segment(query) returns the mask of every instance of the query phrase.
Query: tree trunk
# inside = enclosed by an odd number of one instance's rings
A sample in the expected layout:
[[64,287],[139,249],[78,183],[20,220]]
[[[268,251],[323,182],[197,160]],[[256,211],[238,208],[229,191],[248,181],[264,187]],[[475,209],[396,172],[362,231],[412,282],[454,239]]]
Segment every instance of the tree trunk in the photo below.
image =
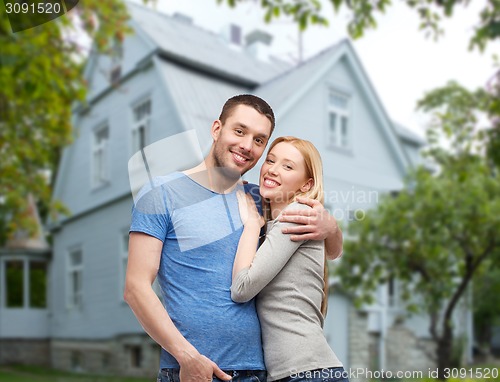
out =
[[437,353],[438,379],[444,382],[447,378],[445,377],[450,374],[444,369],[450,369],[454,367],[453,362],[454,364],[453,355],[453,333],[451,324],[451,320],[446,320],[443,324],[443,332],[437,344]]

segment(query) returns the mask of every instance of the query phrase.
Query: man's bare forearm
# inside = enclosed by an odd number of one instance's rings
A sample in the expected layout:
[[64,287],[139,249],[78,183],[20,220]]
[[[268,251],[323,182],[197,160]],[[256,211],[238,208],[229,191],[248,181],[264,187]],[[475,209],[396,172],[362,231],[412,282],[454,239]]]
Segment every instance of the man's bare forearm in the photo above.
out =
[[343,252],[343,235],[340,229],[336,223],[335,225],[335,229],[329,234],[325,240],[325,248],[327,259],[333,260],[341,256]]
[[129,281],[125,293],[125,299],[140,323],[149,336],[174,357],[181,364],[184,358],[197,355],[198,351],[190,344],[178,330],[173,323],[170,317],[156,294],[150,286],[146,285],[135,285]]

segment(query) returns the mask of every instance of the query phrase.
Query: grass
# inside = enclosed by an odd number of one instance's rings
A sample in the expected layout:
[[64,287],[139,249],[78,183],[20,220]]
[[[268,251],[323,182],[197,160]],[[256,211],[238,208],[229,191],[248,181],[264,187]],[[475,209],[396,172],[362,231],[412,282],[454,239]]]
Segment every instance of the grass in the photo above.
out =
[[78,373],[73,373],[33,366],[5,366],[0,368],[0,382],[155,382],[155,377],[147,378],[123,377],[97,375]]
[[[144,378],[109,376],[97,375],[78,373],[73,373],[40,367],[32,366],[4,366],[0,368],[0,382],[154,382],[156,377]],[[495,378],[486,378],[480,379],[466,378],[462,379],[456,378],[450,378],[447,382],[476,382],[480,381],[489,382],[496,382],[500,381],[500,377]],[[400,382],[434,382],[437,380],[424,376],[424,379],[401,379]],[[500,369],[500,365],[490,365],[472,366],[473,370],[478,367],[493,369],[493,368]]]

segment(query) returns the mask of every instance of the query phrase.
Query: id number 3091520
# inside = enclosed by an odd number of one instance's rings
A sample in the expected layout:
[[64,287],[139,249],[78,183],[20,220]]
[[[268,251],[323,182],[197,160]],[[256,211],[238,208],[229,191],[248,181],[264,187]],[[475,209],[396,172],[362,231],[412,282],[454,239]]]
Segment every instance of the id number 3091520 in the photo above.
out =
[[449,378],[458,378],[462,379],[466,378],[479,379],[487,379],[491,378],[494,379],[498,378],[499,374],[498,368],[444,368],[444,377],[448,379]]
[[60,14],[62,11],[61,4],[58,2],[42,2],[22,3],[11,1],[5,1],[6,14]]

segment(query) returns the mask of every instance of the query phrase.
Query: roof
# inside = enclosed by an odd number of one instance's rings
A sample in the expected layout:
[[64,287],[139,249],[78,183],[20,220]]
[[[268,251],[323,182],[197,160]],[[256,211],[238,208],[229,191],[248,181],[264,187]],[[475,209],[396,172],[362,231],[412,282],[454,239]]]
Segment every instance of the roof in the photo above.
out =
[[268,81],[290,67],[289,63],[277,60],[261,61],[255,58],[243,48],[228,44],[221,36],[210,31],[201,28],[190,23],[153,10],[138,4],[127,2],[132,19],[151,39],[165,55],[171,59],[187,64],[191,64],[201,69],[211,70],[230,77],[251,83],[258,84]]
[[400,170],[405,174],[407,166],[411,166],[411,161],[403,147],[402,139],[389,117],[368,76],[355,52],[354,48],[348,39],[343,40],[318,54],[309,60],[279,76],[274,80],[262,85],[255,92],[273,105],[277,119],[286,114],[295,107],[297,103],[302,101],[312,87],[317,85],[341,59],[347,59],[355,77],[367,98],[379,122],[383,132],[396,158]]
[[6,249],[23,250],[29,251],[33,250],[40,251],[49,251],[49,246],[44,236],[41,222],[35,201],[31,194],[28,197],[28,202],[27,215],[32,218],[36,226],[34,234],[30,235],[27,230],[20,229],[16,230],[11,238],[7,242],[5,246]]
[[[319,80],[345,55],[352,55],[352,65],[361,67],[350,43],[347,39],[342,40],[296,66],[272,57],[266,62],[257,59],[243,48],[230,44],[217,34],[199,27],[188,21],[165,14],[135,3],[127,2],[133,26],[156,50],[152,57],[160,71],[166,89],[170,92],[186,130],[195,129],[201,142],[209,141],[207,127],[220,110],[220,106],[232,95],[244,93],[253,93],[260,96],[273,106],[277,118],[286,113],[306,94],[308,89]],[[400,124],[389,121],[401,142],[422,146],[426,141]],[[376,103],[382,105],[368,79],[364,80],[366,91],[373,92]],[[362,68],[358,73],[361,77],[367,77]]]
[[408,128],[394,121],[393,120],[393,124],[397,133],[399,137],[406,141],[413,143],[419,146],[423,146],[427,143],[425,139],[419,135]]
[[[156,58],[155,64],[159,70],[160,75],[164,82],[164,86],[169,91],[171,98],[177,109],[179,116],[182,120],[185,130],[189,130],[193,129],[196,131],[200,144],[203,142],[210,146],[212,139],[208,128],[219,114],[221,107],[227,99],[236,94],[241,94],[249,91],[247,88],[206,75],[172,63],[168,61]],[[208,147],[201,146],[202,151],[205,152]]]
[[305,86],[309,79],[318,74],[321,70],[327,66],[329,67],[335,59],[335,54],[339,49],[340,43],[337,43],[309,59],[291,68],[262,85],[256,89],[256,94],[260,96],[273,106],[277,115],[282,106],[290,100],[291,95],[298,94],[298,90]]

